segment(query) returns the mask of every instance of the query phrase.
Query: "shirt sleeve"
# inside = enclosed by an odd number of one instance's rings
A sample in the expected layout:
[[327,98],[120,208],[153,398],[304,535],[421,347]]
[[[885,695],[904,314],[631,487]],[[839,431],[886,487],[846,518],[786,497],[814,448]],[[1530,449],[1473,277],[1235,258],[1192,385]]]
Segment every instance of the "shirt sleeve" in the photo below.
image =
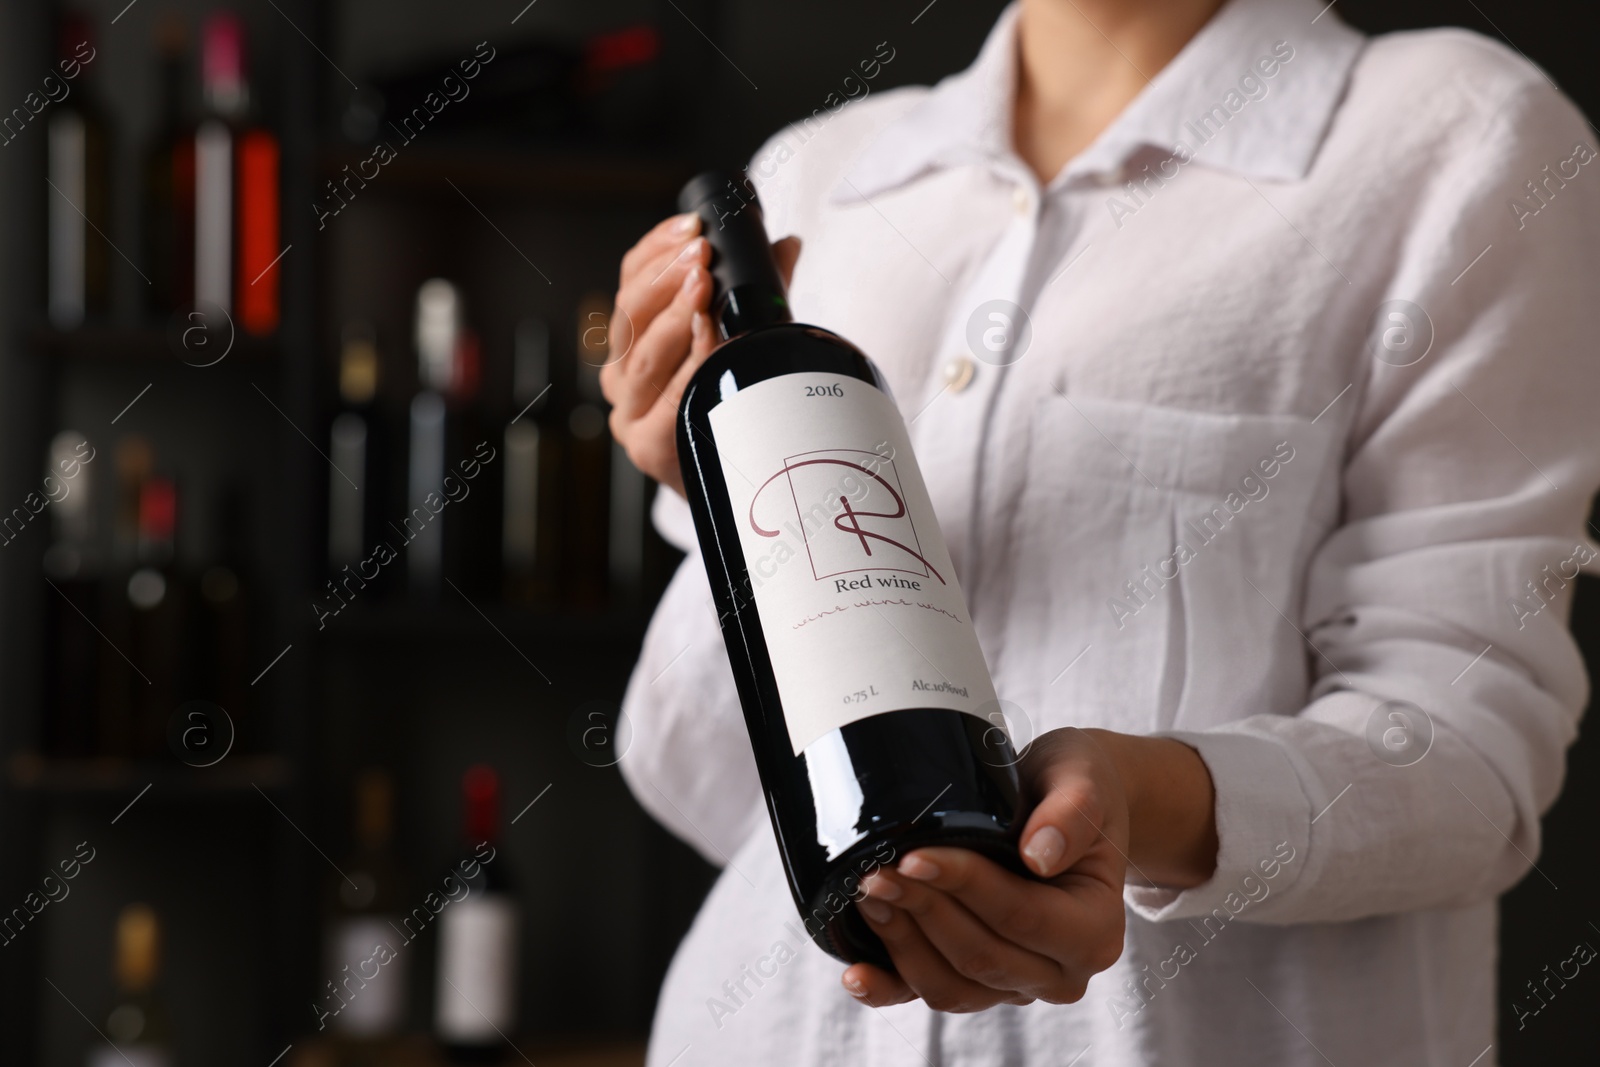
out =
[[658,821],[715,865],[723,866],[764,817],[759,780],[702,559],[699,555],[687,502],[675,492],[659,487],[652,511],[655,525],[664,538],[687,553],[656,608],[624,698],[622,713],[628,725],[628,747],[619,763],[624,778],[642,806]]
[[1370,362],[1344,455],[1342,523],[1317,550],[1307,572],[1301,620],[1315,676],[1308,706],[1291,715],[1256,714],[1215,730],[1172,734],[1197,749],[1214,777],[1220,846],[1215,876],[1187,891],[1130,886],[1126,898],[1136,914],[1158,920],[1205,916],[1220,908],[1249,922],[1331,921],[1488,901],[1530,873],[1540,850],[1540,817],[1557,796],[1589,687],[1567,621],[1575,576],[1596,555],[1585,526],[1600,474],[1600,368],[1593,345],[1600,323],[1600,172],[1590,131],[1565,99],[1530,73],[1471,146],[1431,168],[1413,200],[1389,293],[1411,300],[1425,312],[1433,342],[1419,361]]

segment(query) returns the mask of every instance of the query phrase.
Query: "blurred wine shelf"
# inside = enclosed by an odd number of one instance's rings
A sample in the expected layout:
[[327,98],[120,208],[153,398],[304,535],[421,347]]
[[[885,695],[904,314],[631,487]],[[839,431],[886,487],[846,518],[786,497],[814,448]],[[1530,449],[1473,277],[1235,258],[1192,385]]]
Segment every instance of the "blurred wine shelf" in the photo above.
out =
[[[680,185],[695,171],[691,163],[681,160],[553,150],[545,151],[442,147],[404,146],[370,183],[376,188],[448,189],[451,182],[464,191],[515,192],[520,195],[559,198],[568,206],[613,202],[651,205],[672,202]],[[348,166],[352,176],[372,153],[344,146],[329,146],[320,153],[322,177],[330,181],[341,177]]]
[[6,783],[11,789],[69,796],[108,794],[143,789],[147,784],[162,792],[211,797],[220,794],[285,789],[292,783],[291,765],[284,759],[275,755],[229,756],[212,767],[190,767],[175,761],[136,761],[114,758],[50,758],[28,750],[15,753],[6,764]]

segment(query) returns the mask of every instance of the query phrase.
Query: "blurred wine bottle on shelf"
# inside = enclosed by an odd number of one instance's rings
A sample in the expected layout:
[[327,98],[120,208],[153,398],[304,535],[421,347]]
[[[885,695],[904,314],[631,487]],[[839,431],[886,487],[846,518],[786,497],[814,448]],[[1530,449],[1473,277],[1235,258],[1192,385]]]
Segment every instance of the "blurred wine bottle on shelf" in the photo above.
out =
[[154,43],[157,58],[158,126],[145,160],[143,219],[144,245],[151,280],[150,295],[156,310],[172,310],[187,303],[193,291],[193,216],[194,188],[193,155],[189,147],[184,111],[185,67],[189,37],[182,18],[169,9],[157,15]]
[[463,776],[464,826],[464,857],[472,858],[473,877],[465,877],[462,865],[451,868],[452,875],[467,883],[467,896],[445,907],[439,918],[439,944],[435,990],[434,1033],[453,1062],[499,1063],[507,1052],[506,1038],[517,1031],[521,912],[508,871],[508,857],[499,850],[500,788],[498,774],[488,765],[474,765]]
[[460,297],[453,283],[437,278],[424,282],[417,292],[414,333],[418,362],[419,391],[411,400],[406,511],[400,532],[409,542],[406,549],[408,585],[411,594],[430,597],[438,595],[443,579],[445,515],[432,511],[427,502],[441,494],[447,461],[447,411],[444,395],[454,384],[461,331]]
[[636,605],[639,600],[644,569],[646,512],[649,493],[649,481],[632,462],[621,445],[613,442],[611,448],[608,560],[611,593],[614,605]]
[[567,505],[568,523],[565,540],[569,555],[567,600],[575,607],[590,610],[605,606],[608,591],[610,533],[607,523],[612,462],[606,410],[599,380],[600,371],[613,356],[609,332],[610,299],[603,293],[588,293],[578,302],[575,373],[576,401],[568,415],[571,451]]
[[220,307],[244,332],[263,336],[276,330],[280,313],[280,150],[277,135],[252,120],[243,22],[229,11],[208,15],[201,36],[202,113],[197,125],[174,136],[169,130],[183,127],[175,86],[181,81],[182,31],[164,24],[158,35],[162,69],[163,127],[150,161],[148,223],[159,276],[158,293],[168,309]]
[[481,351],[477,335],[465,326],[463,301],[455,284],[436,277],[423,283],[417,294],[414,337],[418,358],[419,391],[410,403],[406,511],[394,530],[405,538],[409,591],[426,599],[438,596],[446,577],[469,594],[482,590],[496,567],[498,530],[487,528],[483,516],[492,510],[492,478],[481,478],[486,464],[498,458],[498,449],[487,439],[480,407]]
[[172,1067],[172,1030],[169,1017],[156,992],[160,961],[160,925],[156,914],[148,905],[136,903],[125,906],[118,916],[115,934],[114,973],[117,991],[114,1004],[104,1019],[103,1034],[108,1040],[95,1043],[86,1059],[87,1067]]
[[46,717],[45,745],[52,753],[70,756],[92,755],[97,749],[96,684],[101,641],[91,620],[101,615],[102,563],[94,541],[95,472],[90,466],[97,453],[82,433],[64,429],[51,440],[43,485],[51,502],[51,542],[44,555],[44,571],[56,591],[46,599],[48,672],[46,678],[46,700],[53,713]]
[[373,411],[379,376],[379,359],[374,333],[369,323],[352,321],[344,327],[338,367],[339,412],[331,426],[329,494],[329,571],[336,576],[346,567],[357,569],[372,547],[369,541],[369,503],[379,490],[376,471],[382,468],[371,461],[376,427]]
[[117,439],[112,448],[112,485],[110,553],[98,612],[92,616],[95,626],[104,633],[106,643],[116,654],[97,654],[97,748],[100,755],[134,756],[138,749],[135,707],[135,687],[145,688],[144,679],[127,655],[135,622],[127,585],[140,567],[141,501],[146,483],[154,476],[155,456],[153,447],[143,435],[129,434]]
[[229,713],[241,738],[251,742],[261,740],[252,736],[255,726],[250,716],[249,658],[251,633],[248,571],[245,546],[249,524],[246,508],[246,494],[242,485],[229,485],[216,492],[208,509],[210,558],[200,565],[189,618],[188,639],[181,650],[183,687],[179,700],[202,699],[217,703]]
[[[55,590],[46,598],[46,707],[42,745],[51,756],[157,758],[170,754],[167,726],[178,705],[197,699],[222,706],[238,731],[238,750],[259,747],[264,738],[252,736],[250,669],[252,627],[248,554],[247,488],[237,481],[183,496],[175,479],[158,468],[155,451],[144,437],[131,433],[115,441],[107,461],[81,433],[63,429],[51,442],[44,487],[50,499],[51,541],[43,556],[43,573]],[[180,500],[197,518],[196,540],[178,551]],[[102,515],[110,516],[110,530],[102,528]]]
[[69,93],[51,108],[47,122],[47,299],[49,320],[59,330],[81,326],[87,318],[104,316],[108,306],[109,266],[105,234],[109,232],[109,141],[107,124],[95,98],[96,75],[91,64],[96,55],[88,20],[78,13],[64,16],[60,26],[58,67]]
[[[405,1029],[409,990],[408,967],[410,957],[401,943],[403,877],[393,851],[394,787],[389,773],[373,768],[359,775],[354,788],[353,852],[341,866],[344,876],[333,881],[325,947],[326,970],[346,999],[330,1026],[340,1039],[342,1064],[365,1064]],[[388,946],[389,952],[377,952],[379,945]]]
[[549,599],[555,539],[549,530],[550,513],[544,502],[559,447],[546,421],[551,383],[549,328],[544,321],[528,317],[515,328],[511,400],[516,413],[504,433],[501,551],[504,595],[512,603],[533,603]]
[[137,566],[128,576],[124,587],[128,609],[128,655],[134,676],[127,680],[132,694],[132,754],[142,757],[160,756],[166,749],[166,728],[169,717],[178,704],[178,674],[187,605],[177,572],[176,535],[178,512],[178,487],[170,477],[150,476],[143,481],[138,494]]

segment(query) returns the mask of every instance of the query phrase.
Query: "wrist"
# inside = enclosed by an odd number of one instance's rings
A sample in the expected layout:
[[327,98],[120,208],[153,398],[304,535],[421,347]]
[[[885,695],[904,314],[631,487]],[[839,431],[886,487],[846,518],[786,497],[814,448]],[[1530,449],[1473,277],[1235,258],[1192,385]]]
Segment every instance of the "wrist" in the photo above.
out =
[[1204,883],[1214,874],[1218,845],[1214,813],[1215,793],[1209,771],[1196,749],[1171,738],[1139,736],[1092,728],[1085,731],[1106,751],[1120,779],[1128,811],[1130,880],[1177,888],[1189,888]]

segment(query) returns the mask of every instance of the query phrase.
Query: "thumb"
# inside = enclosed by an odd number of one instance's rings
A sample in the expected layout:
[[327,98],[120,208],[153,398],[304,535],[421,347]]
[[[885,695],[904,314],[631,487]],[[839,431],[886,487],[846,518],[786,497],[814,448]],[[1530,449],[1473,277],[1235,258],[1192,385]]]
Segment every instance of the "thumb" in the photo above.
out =
[[1042,878],[1052,878],[1076,864],[1102,836],[1107,810],[1094,772],[1095,760],[1083,747],[1094,743],[1079,731],[1055,731],[1036,740],[1019,767],[1026,795],[1038,798],[1019,838],[1021,858],[1029,869]]
[[784,238],[773,245],[773,254],[786,287],[791,283],[794,269],[801,251],[802,244],[799,238],[791,236]]

